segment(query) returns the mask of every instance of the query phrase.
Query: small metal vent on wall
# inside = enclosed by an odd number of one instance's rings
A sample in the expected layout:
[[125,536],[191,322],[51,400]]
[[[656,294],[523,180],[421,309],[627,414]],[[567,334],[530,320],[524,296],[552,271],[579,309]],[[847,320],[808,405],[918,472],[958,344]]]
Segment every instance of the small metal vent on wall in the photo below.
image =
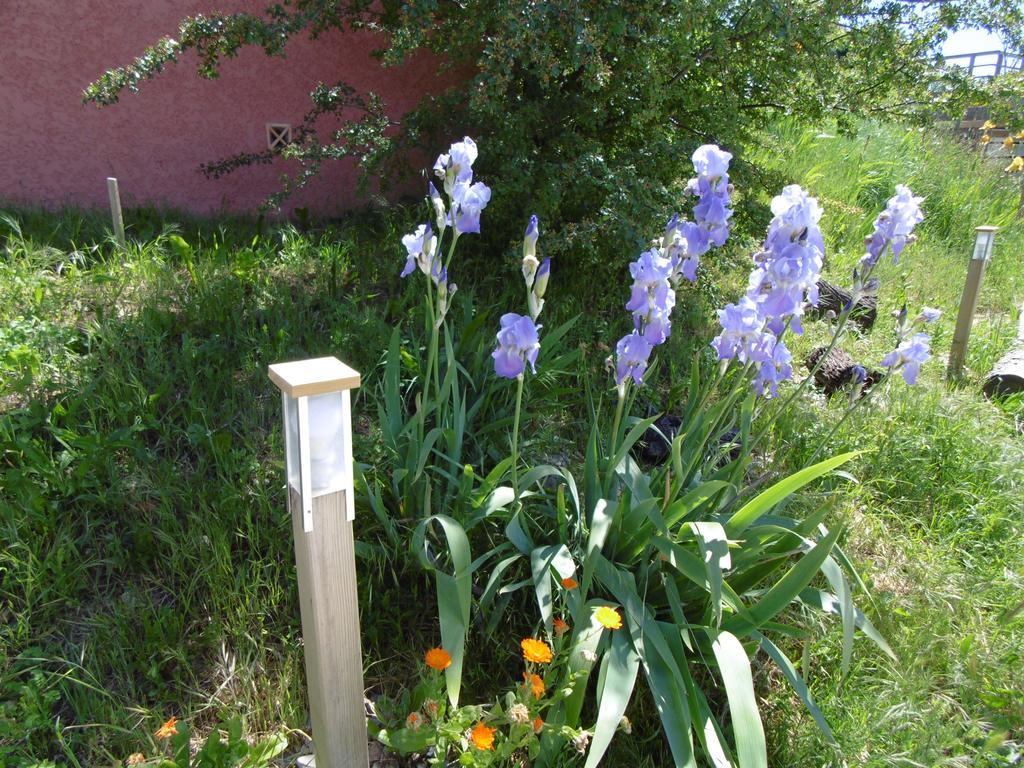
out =
[[292,133],[290,124],[268,123],[266,125],[268,150],[281,150],[292,142]]

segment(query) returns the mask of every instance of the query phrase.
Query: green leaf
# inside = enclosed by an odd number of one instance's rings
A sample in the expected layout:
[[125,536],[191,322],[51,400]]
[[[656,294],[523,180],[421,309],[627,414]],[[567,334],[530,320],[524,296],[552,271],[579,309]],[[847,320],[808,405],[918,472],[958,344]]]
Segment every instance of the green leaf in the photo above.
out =
[[665,521],[670,528],[680,521],[687,517],[710,500],[716,497],[723,491],[731,486],[727,481],[708,481],[699,484],[677,500],[669,505],[664,514]]
[[842,529],[837,527],[829,535],[818,541],[816,545],[796,562],[785,575],[764,594],[759,601],[750,607],[749,611],[756,624],[755,629],[774,617],[797,598],[801,591],[810,583],[821,567],[841,533]]
[[571,576],[575,568],[574,564],[567,548],[563,545],[549,545],[536,548],[531,552],[530,558],[532,574],[535,592],[546,632],[550,635],[552,630],[553,608],[550,571],[554,567],[562,579]]
[[597,557],[602,550],[614,519],[615,506],[609,506],[604,498],[598,500],[594,508],[588,540],[583,571],[583,578],[581,586],[581,594],[585,597],[589,592],[590,585],[597,562]]
[[[811,588],[802,591],[799,595],[800,602],[823,611],[839,615],[841,611],[841,605],[839,599],[833,594]],[[854,606],[854,614],[856,626],[893,660],[898,662],[898,658],[881,634],[860,610]]]
[[[442,645],[452,658],[452,663],[445,671],[447,693],[453,706],[457,706],[460,692],[465,640],[470,618],[471,592],[471,557],[468,539],[461,525],[453,519],[444,515],[434,515],[423,520],[417,527],[414,533],[413,543],[421,563],[426,569],[434,572],[437,596]],[[445,573],[432,564],[426,545],[426,531],[433,522],[438,523],[443,530],[452,567],[452,574]]]
[[760,642],[761,647],[766,653],[773,660],[804,704],[827,740],[832,744],[836,744],[835,738],[823,714],[814,701],[806,684],[803,679],[797,672],[794,665],[784,653],[770,640],[759,632],[755,631],[751,635]]
[[722,618],[722,597],[723,571],[731,568],[731,561],[728,542],[724,528],[720,523],[710,522],[694,522],[689,524],[693,530],[702,549],[703,560],[710,589],[713,626],[720,627]]
[[749,659],[742,645],[736,637],[728,632],[708,629],[707,633],[712,642],[712,647],[727,696],[739,768],[768,768],[764,731],[754,692]]
[[726,524],[726,529],[730,537],[734,538],[786,497],[813,481],[845,463],[861,453],[859,450],[842,454],[799,471],[772,486],[747,503],[734,514]]
[[639,667],[639,658],[625,633],[618,631],[612,633],[611,647],[604,657],[605,668],[597,694],[598,714],[591,745],[584,768],[595,768],[599,764],[612,740],[632,695]]

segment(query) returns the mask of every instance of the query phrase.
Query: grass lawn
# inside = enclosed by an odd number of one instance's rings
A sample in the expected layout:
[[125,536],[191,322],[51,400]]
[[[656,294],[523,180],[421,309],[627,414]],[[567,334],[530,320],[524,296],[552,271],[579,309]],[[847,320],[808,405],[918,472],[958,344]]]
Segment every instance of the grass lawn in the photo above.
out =
[[[225,715],[241,714],[250,734],[307,727],[300,632],[290,527],[285,510],[279,397],[265,375],[268,362],[337,353],[366,376],[356,403],[356,457],[371,465],[380,450],[375,421],[379,363],[392,329],[411,312],[418,298],[398,280],[401,237],[414,215],[400,208],[309,232],[243,221],[187,222],[171,230],[155,212],[129,212],[133,243],[121,254],[105,236],[102,216],[12,211],[0,227],[0,501],[0,765],[116,765],[133,751],[155,752],[152,731],[171,714],[188,719],[200,733]],[[763,202],[784,182],[805,184],[825,206],[826,276],[845,284],[876,214],[899,182],[925,197],[926,220],[899,266],[882,266],[878,324],[842,345],[860,360],[876,364],[893,343],[891,312],[905,302],[913,314],[924,304],[945,311],[934,330],[934,356],[915,389],[894,381],[838,431],[826,453],[868,447],[837,494],[801,496],[801,505],[831,504],[873,597],[858,599],[900,657],[896,664],[859,639],[850,674],[840,680],[838,621],[817,628],[806,648],[790,647],[840,742],[832,749],[770,667],[754,660],[773,766],[1013,766],[1024,748],[1024,610],[1024,476],[1024,398],[992,404],[980,395],[981,380],[1012,339],[1024,290],[1024,220],[1014,218],[1019,187],[944,137],[886,126],[868,126],[854,139],[785,124],[770,129],[746,154],[767,169],[762,186],[740,191]],[[386,545],[379,523],[365,507],[356,518],[367,686],[394,691],[437,633],[433,584],[406,553]],[[976,224],[1003,225],[986,278],[962,382],[946,384],[944,367],[973,237]],[[807,460],[842,414],[842,403],[807,394],[776,421],[765,459],[792,468]],[[586,274],[567,266],[549,303],[561,317],[588,310],[572,332],[597,368],[607,342],[621,333],[625,288],[586,308],[572,286]],[[677,342],[678,368],[705,339],[708,308],[738,292],[748,267],[739,244],[712,269],[711,289],[685,295],[678,310],[699,333]],[[617,736],[608,765],[669,765],[655,715],[638,704],[632,737]],[[537,407],[528,451],[577,453],[571,418]],[[502,288],[479,257],[459,287],[496,326]],[[811,323],[793,353],[799,360],[827,336],[822,323]],[[579,382],[546,384],[534,402],[551,408]],[[481,699],[493,694],[483,665],[467,671],[467,687]],[[748,244],[761,236],[764,222],[741,221]],[[489,657],[480,637],[470,637],[470,656]]]

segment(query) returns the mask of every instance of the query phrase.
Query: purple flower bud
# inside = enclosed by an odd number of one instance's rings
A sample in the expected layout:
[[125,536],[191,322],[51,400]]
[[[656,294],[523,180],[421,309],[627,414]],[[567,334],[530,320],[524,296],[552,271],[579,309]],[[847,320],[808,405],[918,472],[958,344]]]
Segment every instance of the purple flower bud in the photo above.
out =
[[527,361],[535,374],[535,364],[540,348],[538,332],[541,326],[537,326],[531,318],[513,313],[507,313],[500,318],[500,329],[496,336],[498,345],[492,354],[496,374],[501,377],[513,379],[523,374]]
[[925,306],[927,307],[923,307],[918,319],[927,324],[933,322],[939,318],[942,314],[941,310]]
[[524,259],[528,256],[535,256],[536,245],[539,235],[538,217],[534,214],[530,218],[529,222],[524,235],[523,248]]
[[550,258],[545,258],[541,263],[537,271],[533,288],[534,293],[538,299],[542,299],[546,291],[551,267],[551,262]]

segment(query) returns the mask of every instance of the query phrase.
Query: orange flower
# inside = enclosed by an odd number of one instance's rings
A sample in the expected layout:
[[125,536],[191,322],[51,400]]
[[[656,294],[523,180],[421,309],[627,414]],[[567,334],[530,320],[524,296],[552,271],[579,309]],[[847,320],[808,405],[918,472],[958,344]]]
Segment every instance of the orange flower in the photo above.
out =
[[482,722],[478,722],[472,729],[470,733],[470,737],[475,747],[481,750],[493,750],[496,730],[487,726]]
[[406,726],[410,729],[414,731],[418,730],[424,721],[423,716],[418,712],[411,712],[407,717],[406,722]]
[[535,698],[539,700],[543,695],[545,691],[545,685],[543,679],[537,674],[524,673],[524,679],[531,690]]
[[543,728],[544,722],[539,716],[534,719],[533,724],[533,729],[535,734],[539,734]]
[[605,606],[601,606],[594,610],[594,618],[605,628],[614,630],[622,628],[622,620],[620,614],[615,609]]
[[559,617],[556,617],[553,622],[553,627],[557,636],[561,636],[570,630],[569,624]]
[[563,578],[560,582],[563,587],[570,590],[575,589],[579,586],[577,581],[571,577]]
[[129,766],[139,765],[145,761],[145,756],[141,753],[133,753],[125,760],[125,764]]
[[425,662],[429,668],[439,671],[443,671],[451,665],[452,659],[448,652],[441,648],[432,648],[425,655]]
[[154,733],[154,736],[159,739],[165,739],[177,734],[178,732],[176,725],[177,721],[177,718],[172,716]]
[[438,701],[431,699],[427,699],[424,703],[424,709],[427,715],[432,719],[437,719],[439,712],[439,705]]
[[528,662],[545,664],[551,662],[553,657],[550,647],[543,641],[531,638],[526,638],[521,641],[521,646],[524,658]]

